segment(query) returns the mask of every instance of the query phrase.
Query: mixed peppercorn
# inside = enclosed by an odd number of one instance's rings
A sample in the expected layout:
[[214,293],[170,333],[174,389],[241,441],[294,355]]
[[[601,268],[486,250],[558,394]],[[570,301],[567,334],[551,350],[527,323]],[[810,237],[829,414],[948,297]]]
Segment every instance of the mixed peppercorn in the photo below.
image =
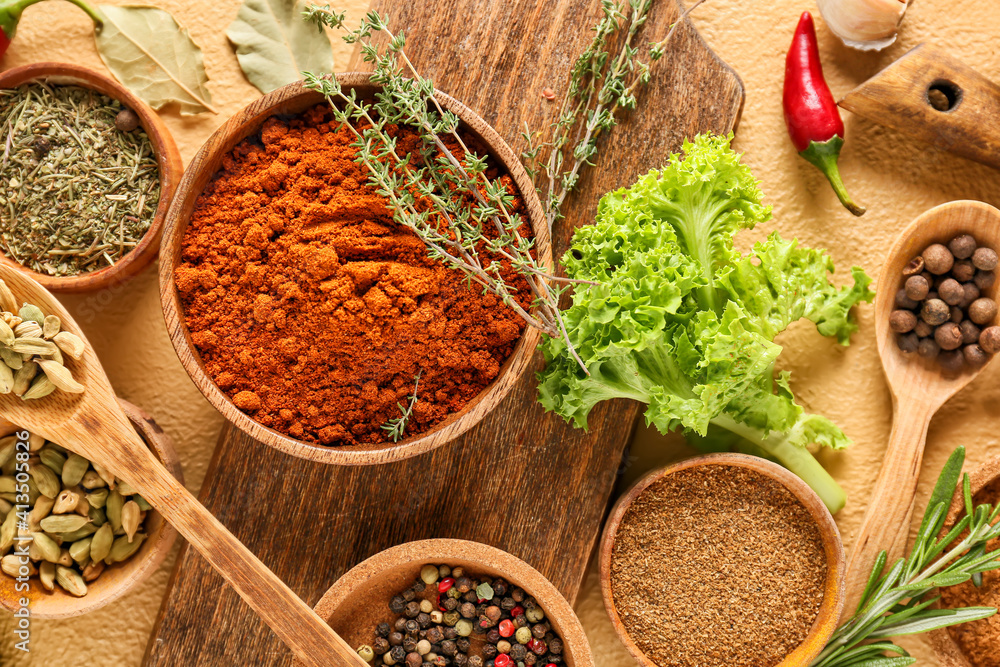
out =
[[372,644],[358,647],[358,654],[368,663],[411,667],[562,667],[564,663],[562,640],[552,629],[538,603],[523,590],[500,578],[471,577],[460,567],[425,565],[412,586],[389,601],[389,609],[397,617],[394,623],[383,622],[377,626]]
[[916,352],[924,358],[936,359],[945,370],[956,372],[966,364],[974,367],[982,365],[994,354],[1000,351],[1000,327],[994,325],[998,310],[997,301],[984,295],[995,284],[998,255],[993,249],[979,246],[972,235],[963,234],[951,240],[947,245],[938,243],[929,246],[904,269],[904,285],[896,293],[895,308],[890,317],[890,327],[897,335],[897,345],[906,353]]

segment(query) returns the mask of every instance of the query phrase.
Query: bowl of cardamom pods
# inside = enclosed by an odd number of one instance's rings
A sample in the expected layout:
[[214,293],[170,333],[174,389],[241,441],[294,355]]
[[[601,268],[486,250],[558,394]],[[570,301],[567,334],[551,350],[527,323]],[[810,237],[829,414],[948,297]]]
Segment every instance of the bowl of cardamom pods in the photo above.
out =
[[0,73],[0,160],[3,164],[0,190],[0,261],[26,273],[51,291],[59,293],[89,292],[120,284],[137,275],[157,257],[167,209],[183,170],[180,154],[165,124],[149,106],[115,80],[82,66],[63,63],[35,63]]
[[[0,430],[0,606],[12,612],[27,606],[34,618],[63,618],[77,616],[101,608],[137,587],[160,566],[176,539],[177,533],[130,485],[116,478],[100,465],[71,452],[71,443],[54,443],[5,423]],[[154,453],[178,479],[183,479],[180,463],[172,443],[148,413],[122,399],[118,399],[133,426]]]

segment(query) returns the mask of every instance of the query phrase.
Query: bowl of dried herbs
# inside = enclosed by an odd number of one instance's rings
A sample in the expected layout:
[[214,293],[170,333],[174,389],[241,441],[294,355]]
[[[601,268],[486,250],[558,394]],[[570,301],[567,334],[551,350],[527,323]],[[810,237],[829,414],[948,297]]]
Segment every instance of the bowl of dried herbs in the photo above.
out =
[[594,667],[594,658],[581,625],[570,604],[542,574],[523,561],[499,549],[476,542],[453,539],[430,539],[401,544],[380,552],[350,570],[335,582],[314,608],[369,664],[420,667],[427,664],[466,667],[515,667],[527,665],[566,667]]
[[157,257],[165,214],[182,172],[181,157],[167,128],[152,109],[115,80],[81,66],[62,63],[36,63],[0,73],[0,260],[25,272],[52,292],[71,293],[92,291],[123,283],[147,267]]
[[620,498],[607,521],[600,549],[600,577],[605,606],[620,639],[638,663],[647,667],[792,667],[806,664],[821,651],[836,628],[845,599],[845,557],[840,535],[830,513],[814,491],[792,473],[770,461],[744,454],[714,454],[691,459],[648,473]]
[[[27,598],[33,618],[62,618],[81,615],[104,606],[137,587],[160,566],[170,550],[178,534],[135,490],[96,464],[55,443],[11,426],[0,431],[0,542],[0,606],[13,612],[25,606],[20,600]],[[149,414],[122,399],[118,400],[136,431],[176,478],[183,480],[180,462],[172,443]],[[27,474],[16,469],[16,460],[23,451],[27,456]],[[23,483],[28,492],[20,497],[10,490]]]

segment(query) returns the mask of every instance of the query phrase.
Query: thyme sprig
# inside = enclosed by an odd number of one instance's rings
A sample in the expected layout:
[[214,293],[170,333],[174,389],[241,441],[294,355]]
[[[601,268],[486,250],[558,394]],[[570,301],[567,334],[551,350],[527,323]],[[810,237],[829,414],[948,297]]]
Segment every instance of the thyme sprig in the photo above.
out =
[[854,616],[834,633],[824,650],[812,661],[811,667],[901,667],[917,662],[902,648],[888,640],[892,637],[926,632],[993,616],[997,610],[990,607],[973,607],[953,609],[937,609],[932,607],[941,597],[935,594],[938,588],[964,583],[971,580],[979,586],[983,572],[1000,568],[1000,550],[986,552],[987,544],[1000,536],[1000,506],[981,505],[974,507],[968,474],[962,476],[962,492],[965,508],[964,516],[942,536],[950,502],[956,491],[966,451],[960,447],[949,458],[936,484],[911,553],[907,558],[898,560],[888,572],[883,574],[887,560],[885,551],[880,554]]
[[[587,372],[569,337],[559,309],[559,297],[565,288],[557,283],[584,282],[557,277],[541,265],[533,253],[534,242],[520,233],[527,220],[511,210],[515,196],[501,180],[486,176],[488,160],[469,149],[459,132],[459,117],[442,107],[434,94],[433,81],[420,76],[404,51],[405,36],[391,31],[387,20],[370,11],[358,27],[344,34],[345,42],[359,45],[364,61],[373,64],[372,82],[381,85],[373,103],[359,98],[354,90],[345,91],[333,75],[303,72],[305,87],[321,92],[332,106],[334,117],[354,134],[358,161],[368,169],[370,183],[391,203],[395,222],[413,231],[427,245],[429,255],[462,272],[470,282],[497,296],[528,324],[550,336],[562,337],[582,368]],[[420,135],[419,160],[399,156],[390,125],[404,125],[414,128]],[[310,5],[302,15],[322,28],[345,29],[345,14],[335,12],[328,6]],[[532,294],[532,308],[525,308],[517,299],[519,291],[503,272],[503,263],[504,259],[525,280]],[[378,47],[372,39],[381,33],[387,37],[387,43]]]
[[[562,207],[568,195],[577,187],[583,167],[594,165],[592,161],[598,150],[598,138],[617,124],[616,116],[621,109],[633,110],[637,103],[636,92],[639,87],[648,83],[651,77],[651,63],[663,57],[667,45],[684,19],[706,0],[697,0],[674,22],[664,38],[648,46],[648,63],[639,58],[640,48],[633,45],[636,35],[647,19],[654,0],[602,0],[602,17],[595,26],[593,39],[571,67],[569,84],[558,115],[549,128],[551,139],[538,143],[543,132],[532,132],[527,124],[522,134],[526,147],[522,154],[522,160],[536,184],[545,212],[550,232],[557,220],[563,219]],[[616,54],[612,52],[614,37],[621,30],[625,30],[625,36]]]
[[388,437],[392,438],[393,442],[398,442],[404,435],[405,431],[410,419],[415,405],[417,401],[419,385],[422,369],[414,377],[414,386],[413,391],[408,398],[408,404],[404,406],[401,402],[397,404],[401,412],[400,416],[389,420],[380,427],[384,430],[388,432]]

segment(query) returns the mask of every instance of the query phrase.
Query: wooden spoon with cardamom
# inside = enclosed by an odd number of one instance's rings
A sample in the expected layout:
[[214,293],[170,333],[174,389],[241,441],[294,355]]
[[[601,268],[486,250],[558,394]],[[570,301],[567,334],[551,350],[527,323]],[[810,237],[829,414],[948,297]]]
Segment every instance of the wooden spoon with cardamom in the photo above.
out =
[[97,356],[70,315],[44,287],[15,269],[0,264],[0,276],[20,303],[26,302],[38,306],[45,315],[55,315],[61,319],[62,329],[80,337],[84,347],[79,359],[64,358],[75,380],[84,386],[83,393],[69,393],[58,390],[40,399],[26,401],[13,394],[0,395],[0,418],[36,433],[104,466],[110,473],[130,484],[209,562],[305,664],[319,666],[367,665],[347,643],[234,536],[172,476],[139,438],[119,404]]

